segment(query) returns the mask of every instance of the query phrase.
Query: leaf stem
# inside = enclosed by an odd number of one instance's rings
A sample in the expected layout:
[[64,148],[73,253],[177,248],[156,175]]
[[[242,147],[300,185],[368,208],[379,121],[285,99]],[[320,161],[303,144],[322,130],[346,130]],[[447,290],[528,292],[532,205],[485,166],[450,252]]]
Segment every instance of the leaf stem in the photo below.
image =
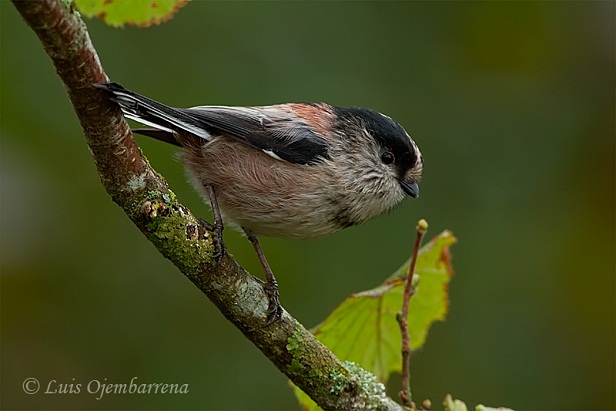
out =
[[413,402],[410,387],[410,356],[411,352],[410,345],[410,334],[408,328],[408,318],[410,298],[414,295],[415,289],[415,284],[417,280],[414,276],[415,267],[422,240],[428,227],[426,220],[419,219],[416,229],[416,238],[404,288],[402,308],[397,317],[401,333],[402,341],[402,346],[401,350],[402,358],[402,368],[401,377],[402,389],[399,394],[402,401],[405,406],[411,409],[415,409],[415,405]]

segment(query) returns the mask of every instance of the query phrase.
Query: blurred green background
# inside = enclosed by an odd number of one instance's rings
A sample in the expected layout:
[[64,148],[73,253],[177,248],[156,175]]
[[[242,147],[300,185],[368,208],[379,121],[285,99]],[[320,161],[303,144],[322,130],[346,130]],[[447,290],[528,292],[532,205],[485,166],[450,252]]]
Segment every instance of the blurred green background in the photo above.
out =
[[[92,39],[110,79],[170,105],[187,106],[207,104],[258,105],[297,101],[325,101],[335,105],[370,107],[396,118],[417,141],[427,162],[419,200],[409,200],[390,214],[324,239],[308,241],[263,239],[264,249],[279,279],[283,306],[307,326],[316,325],[349,294],[377,285],[410,255],[416,220],[427,218],[431,235],[450,228],[460,241],[452,250],[456,274],[450,286],[450,313],[447,321],[434,325],[424,348],[411,359],[413,393],[417,402],[429,397],[437,408],[447,392],[472,404],[506,405],[519,410],[615,409],[615,87],[614,2],[193,2],[187,5],[168,23],[147,29],[113,29],[96,20],[87,20]],[[11,409],[298,409],[285,378],[144,238],[106,194],[101,185],[68,98],[40,44],[9,1],[2,0],[1,6],[1,288],[2,408]],[[189,383],[189,395],[108,395],[99,400],[90,394],[26,395],[21,386],[27,377],[67,384],[100,382]],[[152,165],[168,179],[174,191],[196,214],[209,218],[209,213],[186,180],[172,147],[137,137]],[[225,232],[229,250],[251,273],[262,274],[249,242],[230,230]]]

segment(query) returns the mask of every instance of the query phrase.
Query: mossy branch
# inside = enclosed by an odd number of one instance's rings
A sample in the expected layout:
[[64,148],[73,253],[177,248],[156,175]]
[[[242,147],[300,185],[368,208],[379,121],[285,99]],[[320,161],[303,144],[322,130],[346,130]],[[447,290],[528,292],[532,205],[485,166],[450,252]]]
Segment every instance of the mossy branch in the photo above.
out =
[[66,89],[82,127],[103,185],[111,197],[164,256],[170,260],[218,307],[222,314],[238,328],[250,340],[286,375],[324,409],[371,409],[398,410],[403,408],[384,394],[384,389],[371,378],[367,378],[368,373],[356,367],[344,364],[299,323],[285,312],[280,320],[265,328],[268,301],[259,281],[251,276],[226,254],[217,265],[214,258],[215,250],[212,234],[189,210],[178,201],[165,180],[151,168],[136,145],[131,132],[118,107],[110,103],[103,93],[93,88],[92,84],[108,81],[90,39],[86,26],[70,2],[57,0],[25,1],[13,0],[15,7],[39,38]]

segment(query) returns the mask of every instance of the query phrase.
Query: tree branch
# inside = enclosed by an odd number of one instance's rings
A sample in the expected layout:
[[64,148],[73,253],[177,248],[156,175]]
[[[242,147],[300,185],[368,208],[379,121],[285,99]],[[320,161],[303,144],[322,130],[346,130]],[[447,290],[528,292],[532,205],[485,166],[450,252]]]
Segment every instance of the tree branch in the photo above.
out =
[[173,262],[188,279],[193,282],[244,335],[250,340],[286,375],[324,409],[349,409],[364,408],[390,410],[401,410],[401,406],[385,395],[383,386],[366,377],[366,372],[356,367],[347,367],[308,331],[285,311],[281,319],[270,326],[265,328],[268,301],[260,283],[226,254],[217,265],[214,258],[215,250],[212,233],[184,206],[178,202],[165,180],[152,169],[140,152],[118,107],[110,103],[103,93],[94,89],[91,84],[108,81],[90,39],[85,25],[71,4],[58,0],[27,1],[13,0],[15,6],[26,22],[38,36],[66,89],[82,127],[103,185],[111,197],[164,256]]

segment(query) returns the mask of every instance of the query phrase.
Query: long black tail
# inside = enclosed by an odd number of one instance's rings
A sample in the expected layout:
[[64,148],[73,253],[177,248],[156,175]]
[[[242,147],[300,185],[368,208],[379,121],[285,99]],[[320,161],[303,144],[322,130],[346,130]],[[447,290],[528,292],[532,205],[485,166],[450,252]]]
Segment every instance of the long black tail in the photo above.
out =
[[116,83],[100,83],[92,85],[108,93],[111,100],[117,103],[121,108],[126,117],[141,123],[156,128],[154,129],[135,129],[134,132],[148,136],[175,145],[179,145],[175,137],[175,133],[180,132],[186,132],[208,140],[212,137],[207,131],[202,122],[195,118],[179,110],[160,103],[139,94],[133,92]]

